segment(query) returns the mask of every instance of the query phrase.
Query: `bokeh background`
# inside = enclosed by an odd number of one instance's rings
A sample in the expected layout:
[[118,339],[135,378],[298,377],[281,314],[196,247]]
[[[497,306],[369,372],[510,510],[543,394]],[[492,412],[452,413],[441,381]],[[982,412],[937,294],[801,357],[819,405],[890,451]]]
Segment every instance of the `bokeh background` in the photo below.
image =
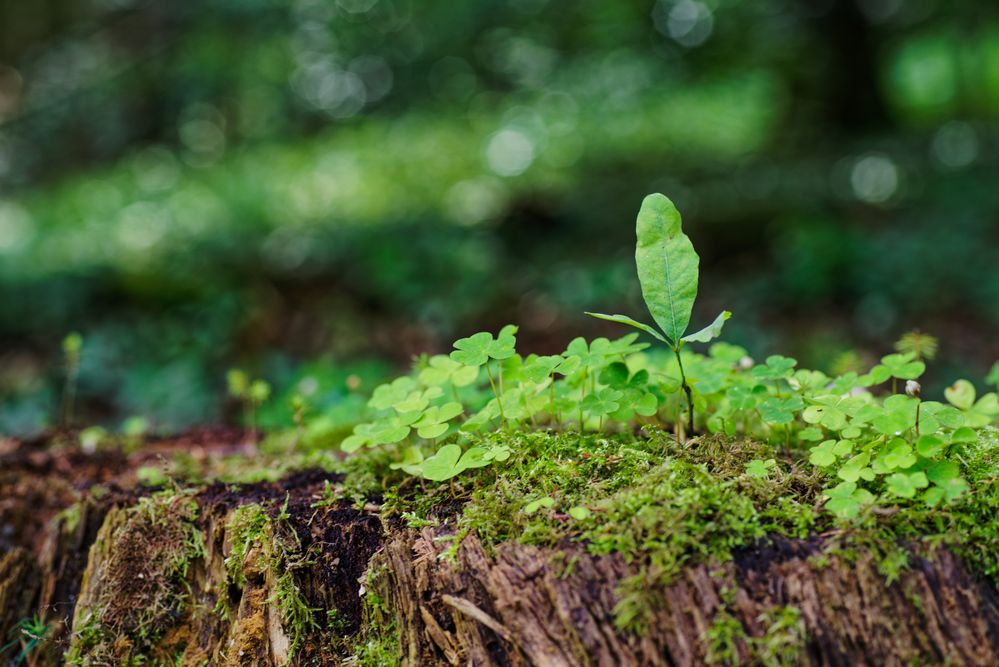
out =
[[294,0],[0,0],[0,433],[31,434],[57,422],[65,371],[60,341],[71,330],[83,335],[76,419],[114,427],[134,415],[165,431],[234,416],[225,391],[225,369],[238,365],[276,386],[265,421],[288,421],[287,396],[304,391],[320,410],[406,365],[414,354],[447,350],[456,336],[517,322],[525,351],[557,351],[572,337],[619,331],[582,315],[582,310],[643,313],[632,257],[634,217],[643,194],[661,190],[676,201],[703,262],[697,325],[724,307],[735,312],[725,336],[759,357],[778,350],[820,369],[848,367],[890,352],[897,336],[916,327],[941,338],[939,357],[926,376],[936,389],[963,374],[980,381],[999,350],[999,4],[972,0]]

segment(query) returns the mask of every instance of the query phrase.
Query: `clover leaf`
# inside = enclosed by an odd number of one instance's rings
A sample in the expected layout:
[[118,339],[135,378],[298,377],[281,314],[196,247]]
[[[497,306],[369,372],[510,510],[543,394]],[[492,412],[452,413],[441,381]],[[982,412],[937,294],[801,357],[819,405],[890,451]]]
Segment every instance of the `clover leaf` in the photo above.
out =
[[402,401],[415,389],[416,385],[415,381],[411,377],[404,376],[398,378],[390,383],[377,386],[368,402],[369,407],[379,410],[388,409]]
[[867,466],[870,456],[868,452],[861,452],[851,458],[843,464],[837,472],[837,476],[846,481],[850,482],[854,482],[861,478],[870,481],[874,479],[875,475],[873,470]]
[[421,438],[428,439],[435,439],[447,431],[449,421],[463,412],[462,404],[455,402],[450,402],[440,406],[432,406],[426,409],[420,419],[413,424]]
[[830,511],[843,518],[850,518],[856,516],[861,508],[874,502],[874,495],[864,489],[858,488],[856,482],[850,481],[845,481],[832,488],[823,490],[823,496],[828,499],[825,506]]
[[757,365],[752,369],[751,374],[754,377],[761,380],[774,380],[787,379],[792,377],[794,373],[794,367],[798,364],[795,359],[779,355],[771,355],[766,360],[765,365]]
[[419,381],[425,385],[438,386],[449,383],[457,387],[463,387],[474,383],[479,375],[479,367],[466,365],[445,355],[435,355],[428,360],[428,364],[419,374]]
[[916,457],[913,453],[911,445],[901,438],[894,438],[888,444],[883,459],[883,463],[887,470],[896,469],[905,469],[913,466],[916,462]]
[[963,379],[959,379],[944,390],[945,399],[960,410],[970,410],[975,402],[976,392],[974,385],[970,381]]
[[528,381],[536,384],[540,384],[551,378],[555,371],[565,360],[561,355],[541,356],[531,354],[525,361],[521,369],[522,376]]
[[909,473],[895,473],[889,476],[885,479],[887,490],[894,495],[903,498],[913,498],[918,489],[927,487],[929,483],[926,474],[920,471]]
[[853,442],[848,440],[840,440],[838,441],[830,439],[823,442],[809,450],[810,453],[809,460],[812,464],[821,467],[826,467],[832,465],[839,458],[847,455],[851,453],[853,449]]
[[991,368],[988,374],[985,379],[985,383],[993,385],[999,388],[999,361],[996,361]]
[[514,355],[515,349],[517,327],[510,325],[506,325],[495,339],[490,332],[482,332],[476,333],[469,337],[460,339],[454,343],[455,350],[450,355],[451,359],[467,366],[479,367],[487,363],[489,359],[503,360]]
[[756,459],[749,462],[746,466],[746,474],[752,477],[763,479],[767,478],[770,469],[776,467],[776,460],[772,458],[766,460]]
[[581,408],[590,415],[600,417],[604,417],[618,410],[621,406],[619,402],[623,395],[623,392],[610,388],[604,388],[595,393],[588,394],[580,404]]
[[763,421],[770,424],[778,425],[791,423],[794,418],[794,413],[804,407],[801,397],[793,396],[788,398],[770,397],[760,403],[758,410]]
[[804,421],[810,424],[819,424],[833,431],[837,431],[847,426],[847,416],[842,407],[843,398],[835,396],[825,396],[811,399],[818,404],[807,407],[802,414]]
[[459,445],[449,444],[443,446],[433,455],[422,462],[422,473],[424,478],[433,481],[445,481],[469,469],[487,466],[491,461],[485,458],[486,450],[481,447],[472,447],[463,454]]
[[424,410],[429,405],[431,400],[435,399],[441,396],[443,392],[440,387],[430,387],[423,390],[415,390],[411,392],[402,399],[396,402],[392,406],[398,413],[405,413]]
[[925,363],[915,359],[915,355],[910,352],[891,354],[883,357],[880,364],[874,367],[869,374],[873,384],[880,384],[893,377],[897,379],[908,380],[915,380],[925,372]]

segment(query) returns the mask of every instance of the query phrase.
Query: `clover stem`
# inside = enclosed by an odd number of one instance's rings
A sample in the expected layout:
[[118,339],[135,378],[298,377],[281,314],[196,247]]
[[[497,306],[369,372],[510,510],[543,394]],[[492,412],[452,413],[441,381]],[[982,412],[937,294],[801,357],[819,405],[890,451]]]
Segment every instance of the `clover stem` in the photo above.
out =
[[585,396],[586,383],[587,379],[588,368],[584,367],[582,382],[580,386],[580,396],[579,419],[579,428],[581,434],[584,430],[584,423],[582,403]]
[[917,440],[920,435],[920,410],[921,402],[917,397],[917,401],[915,415],[915,433]]
[[896,394],[897,392],[897,379],[894,377],[892,377],[892,394]]
[[451,385],[452,393],[455,402],[460,403],[461,403],[458,393],[457,388],[454,384]]
[[505,415],[500,394],[497,392],[497,388],[493,374],[487,361],[485,366],[491,387],[496,398],[502,421],[504,422],[504,427],[507,427],[507,421]]
[[561,424],[561,418],[557,411],[555,397],[555,384],[554,374],[549,375],[551,380],[550,387],[551,414],[554,421],[555,419],[556,428],[560,428]]
[[688,416],[690,431],[691,435],[694,431],[694,415],[693,408],[692,391],[687,381],[682,363],[679,346],[673,348],[678,364],[681,377],[682,386],[686,395],[688,406]]

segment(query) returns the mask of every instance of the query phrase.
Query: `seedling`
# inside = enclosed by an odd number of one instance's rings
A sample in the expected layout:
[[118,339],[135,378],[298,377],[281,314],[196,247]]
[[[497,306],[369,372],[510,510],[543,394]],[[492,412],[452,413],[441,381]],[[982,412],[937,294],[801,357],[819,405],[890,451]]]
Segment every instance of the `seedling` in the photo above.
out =
[[45,623],[39,614],[21,620],[11,628],[11,635],[13,639],[8,643],[0,647],[0,656],[10,649],[20,646],[22,650],[11,660],[10,665],[19,665],[25,663],[33,651],[48,638],[53,628],[50,624]]
[[63,339],[62,344],[65,367],[65,380],[63,396],[63,424],[64,428],[70,428],[72,424],[83,341],[82,336],[76,332],[72,332]]
[[237,369],[230,369],[227,374],[227,383],[229,392],[232,397],[237,399],[243,404],[246,421],[250,427],[250,435],[253,442],[257,442],[257,416],[260,406],[270,398],[271,390],[270,384],[261,379],[250,380],[248,376],[244,371]]
[[692,334],[686,334],[697,293],[699,258],[690,240],[682,231],[681,216],[673,203],[663,194],[651,194],[644,199],[636,223],[636,264],[644,300],[658,328],[637,321],[625,315],[611,315],[587,312],[591,316],[635,327],[669,346],[676,358],[681,376],[681,385],[686,395],[690,431],[694,430],[694,405],[691,385],[685,374],[680,350],[688,343],[696,342],[706,343],[719,336],[725,321],[732,315],[729,311],[722,311],[710,325]]

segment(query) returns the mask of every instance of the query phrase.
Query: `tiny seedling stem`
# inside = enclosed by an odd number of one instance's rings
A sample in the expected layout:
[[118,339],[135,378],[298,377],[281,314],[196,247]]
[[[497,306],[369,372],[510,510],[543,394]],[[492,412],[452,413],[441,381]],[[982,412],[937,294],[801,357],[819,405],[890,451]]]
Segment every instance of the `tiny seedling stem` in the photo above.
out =
[[692,394],[691,388],[687,381],[682,363],[679,346],[675,346],[673,350],[677,360],[681,377],[681,382],[687,399],[688,409],[689,432],[693,433],[694,429],[694,418]]

